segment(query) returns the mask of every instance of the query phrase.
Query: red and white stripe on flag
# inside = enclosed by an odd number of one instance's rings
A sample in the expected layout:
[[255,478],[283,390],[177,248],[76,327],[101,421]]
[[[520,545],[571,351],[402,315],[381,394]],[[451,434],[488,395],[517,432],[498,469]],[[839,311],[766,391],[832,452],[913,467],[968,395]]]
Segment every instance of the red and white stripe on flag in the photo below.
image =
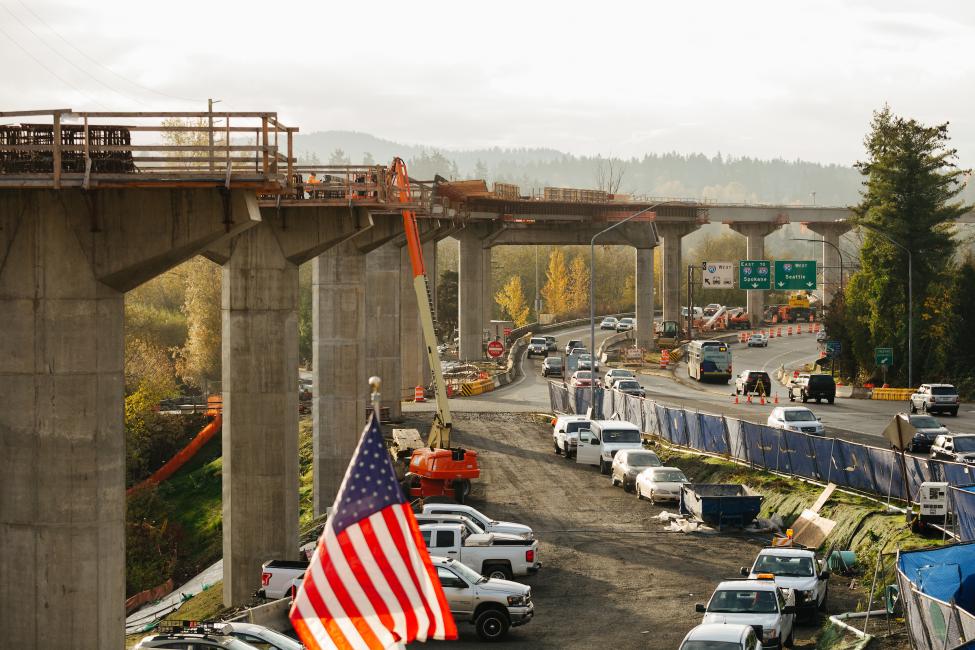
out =
[[391,648],[416,640],[457,638],[457,630],[413,513],[402,493],[375,417],[371,416],[339,490],[333,510],[294,600],[290,614],[293,626],[305,646],[312,650],[336,648],[342,649]]

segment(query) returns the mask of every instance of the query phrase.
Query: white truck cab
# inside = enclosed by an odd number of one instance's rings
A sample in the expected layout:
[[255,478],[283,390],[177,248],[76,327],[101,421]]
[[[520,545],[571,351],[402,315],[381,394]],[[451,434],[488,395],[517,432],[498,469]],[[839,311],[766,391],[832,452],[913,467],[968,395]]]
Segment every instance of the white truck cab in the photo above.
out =
[[773,648],[792,647],[795,618],[795,605],[792,593],[777,586],[771,574],[762,574],[758,580],[735,580],[720,582],[707,605],[697,603],[696,611],[704,613],[702,624],[724,624],[728,623],[750,625],[760,632],[763,648]]
[[533,530],[528,526],[512,522],[495,520],[470,506],[453,503],[428,503],[423,506],[422,515],[459,515],[471,521],[484,532],[516,536],[525,539],[534,539]]
[[450,558],[458,561],[488,578],[509,580],[514,576],[522,576],[536,573],[541,567],[537,541],[491,533],[477,534],[468,534],[464,526],[453,524],[427,524],[419,527],[426,546],[431,554]]
[[825,563],[817,558],[814,551],[801,546],[792,547],[767,547],[761,551],[750,569],[742,566],[741,573],[751,579],[756,579],[761,574],[773,574],[775,584],[781,588],[792,590],[797,610],[813,617],[817,609],[825,609],[830,573],[825,567]]
[[639,449],[643,446],[641,433],[639,427],[629,422],[613,420],[595,420],[590,423],[590,432],[581,431],[576,454],[577,464],[599,465],[601,474],[609,474],[614,455],[621,449]]

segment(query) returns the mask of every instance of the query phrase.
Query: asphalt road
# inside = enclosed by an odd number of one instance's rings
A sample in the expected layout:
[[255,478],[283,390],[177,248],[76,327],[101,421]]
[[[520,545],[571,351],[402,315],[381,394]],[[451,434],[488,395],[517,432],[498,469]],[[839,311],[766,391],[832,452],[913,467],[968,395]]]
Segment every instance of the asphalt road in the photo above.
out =
[[[534,576],[516,579],[531,586],[537,614],[532,622],[513,630],[504,645],[525,648],[643,648],[657,650],[677,647],[686,632],[701,621],[693,606],[708,599],[719,580],[736,577],[739,567],[750,563],[765,540],[739,533],[691,534],[668,532],[656,517],[663,509],[613,487],[596,467],[582,466],[552,453],[551,427],[531,422],[523,415],[469,413],[458,416],[455,428],[456,441],[478,450],[482,473],[469,502],[493,517],[530,524],[540,541],[541,572]],[[829,614],[848,610],[856,600],[845,579],[837,577],[830,587]],[[447,648],[484,648],[472,625],[461,623],[459,641],[440,643]],[[813,648],[819,623],[800,625],[796,637],[797,648]]]
[[[671,373],[640,374],[639,379],[647,391],[647,397],[664,404],[746,419],[755,422],[765,422],[775,404],[744,403],[734,404],[734,380],[725,384],[701,383],[689,378],[684,364],[679,364]],[[878,401],[837,397],[835,404],[806,404],[822,419],[828,434],[862,443],[882,446],[886,444],[880,433],[893,414],[906,410],[906,402]],[[471,411],[548,412],[550,408],[548,394],[548,380],[541,377],[541,358],[523,360],[523,377],[511,385],[475,398],[452,400],[452,408],[458,412]],[[819,345],[812,334],[804,334],[771,339],[767,348],[750,348],[737,342],[732,344],[734,373],[745,370],[766,370],[771,376],[780,365],[792,370],[819,357]],[[955,432],[975,432],[975,404],[963,402],[958,416],[936,416],[940,422]],[[587,327],[554,332],[562,346],[570,338],[582,338],[580,334],[589,332]],[[781,404],[789,404],[784,387],[776,383],[775,391]],[[612,333],[596,331],[598,342]]]

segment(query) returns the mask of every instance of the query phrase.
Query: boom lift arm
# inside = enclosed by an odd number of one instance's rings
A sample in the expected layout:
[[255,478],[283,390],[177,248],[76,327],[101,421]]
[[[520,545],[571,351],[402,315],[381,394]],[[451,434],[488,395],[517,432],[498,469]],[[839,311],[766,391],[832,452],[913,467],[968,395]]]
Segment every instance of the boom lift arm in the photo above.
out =
[[[431,295],[423,257],[417,219],[414,210],[403,208],[402,215],[407,244],[413,275],[413,284],[416,295],[422,332],[430,368],[433,375],[437,408],[428,441],[430,449],[436,448],[449,449],[452,421],[437,344],[434,325]],[[391,185],[398,195],[398,200],[402,203],[410,203],[411,199],[409,179],[405,163],[402,159],[397,157],[393,161],[391,167]]]

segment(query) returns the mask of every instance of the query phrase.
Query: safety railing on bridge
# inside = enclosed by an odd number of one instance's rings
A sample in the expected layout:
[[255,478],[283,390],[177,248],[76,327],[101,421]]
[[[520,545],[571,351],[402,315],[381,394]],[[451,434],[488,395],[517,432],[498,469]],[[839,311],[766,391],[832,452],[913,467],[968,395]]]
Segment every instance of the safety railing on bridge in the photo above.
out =
[[407,207],[415,210],[422,214],[433,214],[435,205],[443,206],[444,202],[435,195],[435,186],[433,182],[410,179],[411,201],[406,204],[401,203],[390,187],[391,178],[388,167],[381,165],[339,165],[295,164],[289,173],[287,190],[277,196],[261,197],[266,201],[273,201],[277,204],[315,206],[313,205],[336,206],[357,205],[375,207],[389,206],[390,210],[398,210]]
[[298,129],[282,125],[274,112],[75,112],[70,109],[0,112],[0,187],[45,188],[79,187],[84,188],[139,186],[198,186],[253,187],[262,192],[276,193],[283,190],[294,171],[293,136]]

